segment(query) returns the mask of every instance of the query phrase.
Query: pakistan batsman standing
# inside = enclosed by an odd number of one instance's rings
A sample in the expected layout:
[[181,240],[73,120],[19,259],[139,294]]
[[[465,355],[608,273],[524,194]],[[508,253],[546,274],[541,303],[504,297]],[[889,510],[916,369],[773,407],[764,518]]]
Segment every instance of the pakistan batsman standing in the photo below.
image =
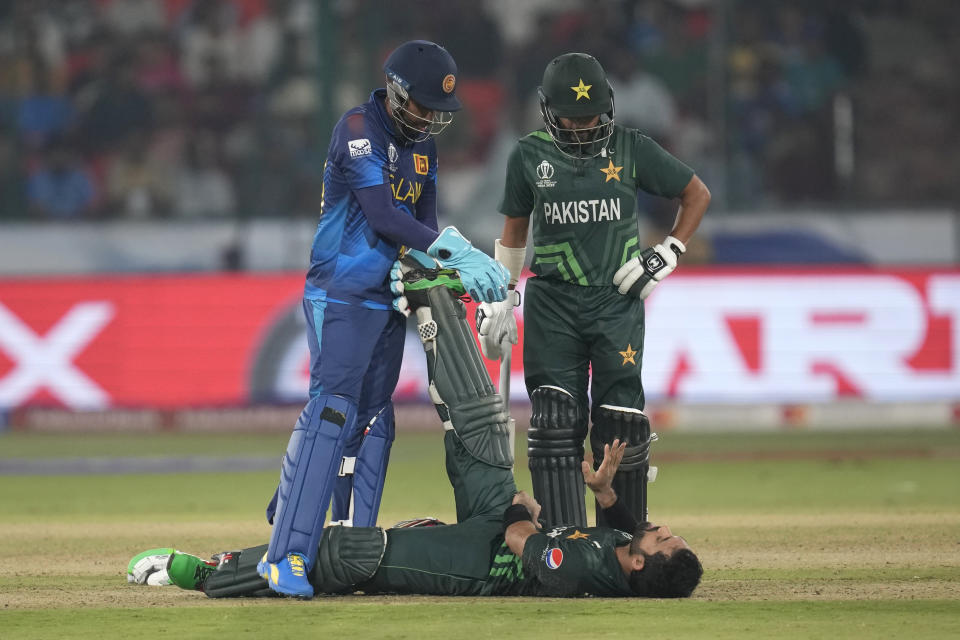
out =
[[[649,467],[650,425],[645,415],[641,371],[644,335],[644,300],[660,280],[673,271],[709,205],[710,192],[692,170],[639,131],[614,124],[614,96],[599,61],[585,53],[567,53],[548,63],[538,95],[545,127],[519,139],[509,159],[500,212],[506,216],[502,237],[496,243],[496,258],[510,269],[512,289],[523,265],[530,221],[533,229],[533,274],[527,283],[524,304],[525,334],[523,355],[526,385],[533,407],[527,447],[535,497],[542,505],[547,527],[569,522],[586,526],[583,479],[580,470],[589,409],[593,425],[590,432],[595,466],[602,461],[604,445],[619,437],[629,444],[613,485],[617,493],[639,521],[646,520],[646,486]],[[671,233],[658,245],[643,250],[638,239],[637,190],[667,198],[680,198],[680,207]],[[516,342],[516,323],[512,309],[520,297],[515,293],[502,302],[484,303],[478,311],[478,327],[485,357],[499,358],[503,341]],[[590,394],[593,407],[588,407],[588,381],[592,370]],[[598,525],[604,525],[602,510],[597,509]]]

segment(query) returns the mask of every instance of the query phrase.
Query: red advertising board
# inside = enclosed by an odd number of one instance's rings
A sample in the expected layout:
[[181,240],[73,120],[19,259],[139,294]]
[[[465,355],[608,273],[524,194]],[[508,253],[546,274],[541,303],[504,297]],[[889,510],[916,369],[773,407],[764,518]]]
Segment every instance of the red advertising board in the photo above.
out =
[[[960,399],[960,270],[785,269],[685,269],[672,276],[652,294],[647,306],[647,339],[642,363],[648,399],[672,398],[682,402],[819,402],[850,396],[873,401],[948,400]],[[304,400],[307,384],[307,353],[300,308],[303,274],[287,274],[32,278],[0,281],[0,408],[47,406],[89,409],[154,407],[173,408],[240,405]],[[415,332],[410,331],[397,400],[426,400],[425,363]],[[522,338],[513,358],[514,399],[522,403]],[[497,363],[489,363],[493,379],[497,380]]]
[[248,372],[266,331],[298,300],[302,290],[302,276],[286,274],[246,276],[213,275],[32,279],[0,282],[0,406],[43,404],[81,408],[132,407],[170,407],[243,404],[249,400]]

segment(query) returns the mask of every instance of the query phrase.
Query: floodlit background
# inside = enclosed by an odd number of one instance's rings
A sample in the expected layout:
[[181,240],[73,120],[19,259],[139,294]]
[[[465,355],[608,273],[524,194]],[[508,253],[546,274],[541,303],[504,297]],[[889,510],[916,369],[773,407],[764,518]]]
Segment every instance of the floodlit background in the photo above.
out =
[[[306,349],[297,301],[319,210],[322,169],[330,130],[340,115],[382,84],[381,62],[396,45],[411,38],[431,39],[447,47],[460,65],[457,93],[466,106],[439,140],[441,223],[456,225],[479,246],[491,251],[503,220],[497,212],[507,152],[518,137],[540,126],[535,94],[545,63],[564,51],[588,51],[604,64],[616,93],[617,122],[642,129],[695,169],[712,191],[714,201],[681,267],[650,299],[644,371],[651,416],[660,427],[773,428],[784,426],[954,425],[960,422],[960,153],[960,77],[958,73],[960,9],[952,0],[815,2],[731,0],[464,0],[389,2],[354,0],[9,0],[0,11],[0,425],[22,429],[209,429],[237,427],[288,429],[306,393]],[[411,339],[397,401],[429,411],[420,345]],[[643,196],[641,238],[652,243],[669,231],[677,204]],[[523,421],[522,357],[514,357],[512,396]]]

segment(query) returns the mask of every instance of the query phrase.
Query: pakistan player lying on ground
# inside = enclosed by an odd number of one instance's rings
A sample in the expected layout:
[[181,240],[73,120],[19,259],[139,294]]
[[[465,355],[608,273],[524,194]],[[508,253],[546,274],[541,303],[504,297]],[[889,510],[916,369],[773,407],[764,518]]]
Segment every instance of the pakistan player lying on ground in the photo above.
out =
[[[586,484],[595,494],[610,527],[557,526],[546,532],[537,524],[541,506],[525,492],[516,491],[504,409],[486,373],[465,318],[465,306],[454,297],[463,290],[449,270],[421,270],[405,276],[403,292],[416,312],[427,355],[431,394],[444,421],[446,466],[455,497],[458,524],[448,525],[429,520],[409,521],[393,528],[328,526],[320,538],[316,562],[307,576],[316,593],[341,594],[352,592],[443,595],[614,596],[683,597],[691,595],[703,572],[698,559],[683,539],[673,535],[667,527],[638,522],[618,500],[611,483],[628,445],[617,440],[605,447],[603,461],[595,472],[586,461],[581,470]],[[141,584],[172,583],[186,589],[197,589],[212,597],[265,596],[277,594],[267,586],[272,565],[260,576],[256,567],[266,552],[267,544],[248,549],[217,554],[211,562],[171,549],[153,549],[136,556],[129,565],[130,580]]]

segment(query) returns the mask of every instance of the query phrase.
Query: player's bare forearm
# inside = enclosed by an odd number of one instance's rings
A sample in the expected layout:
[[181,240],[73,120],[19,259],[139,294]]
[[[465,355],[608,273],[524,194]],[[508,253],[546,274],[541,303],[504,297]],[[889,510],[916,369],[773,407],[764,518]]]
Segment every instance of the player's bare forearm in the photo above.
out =
[[506,215],[501,239],[501,243],[506,247],[517,248],[526,246],[529,227],[529,218],[523,217],[510,217]]
[[538,530],[532,521],[522,521],[511,524],[506,530],[505,535],[505,541],[512,552],[518,556],[522,556],[524,547],[528,538],[538,532]]
[[618,497],[612,487],[611,487],[603,491],[593,493],[597,502],[602,509],[610,508],[617,501]]
[[711,198],[710,191],[698,176],[694,175],[681,193],[680,200],[680,205],[674,225],[669,235],[685,243],[689,241],[698,227],[709,205]]

